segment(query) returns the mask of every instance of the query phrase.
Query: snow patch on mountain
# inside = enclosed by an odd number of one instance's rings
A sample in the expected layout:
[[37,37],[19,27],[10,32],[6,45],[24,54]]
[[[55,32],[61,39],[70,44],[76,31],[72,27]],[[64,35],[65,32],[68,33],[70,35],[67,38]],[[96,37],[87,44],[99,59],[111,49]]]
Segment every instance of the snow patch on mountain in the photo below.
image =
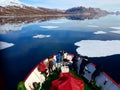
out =
[[22,6],[23,3],[18,0],[0,0],[0,6]]
[[21,7],[26,6],[35,7],[35,8],[37,7],[27,4],[24,3],[19,1],[20,0],[0,0],[0,6],[4,7],[9,6],[17,6]]

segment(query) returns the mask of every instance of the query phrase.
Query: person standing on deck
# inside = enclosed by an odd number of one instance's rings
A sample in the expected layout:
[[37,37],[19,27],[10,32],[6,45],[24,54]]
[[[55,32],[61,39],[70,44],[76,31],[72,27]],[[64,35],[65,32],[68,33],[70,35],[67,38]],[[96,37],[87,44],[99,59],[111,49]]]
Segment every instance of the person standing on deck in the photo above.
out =
[[48,58],[48,64],[49,74],[51,75],[53,71],[54,61],[53,60],[53,56],[52,56]]
[[91,81],[89,82],[92,82],[96,80],[94,79],[98,76],[99,76],[103,69],[103,65],[102,64],[98,64],[96,67],[96,69],[93,73],[91,77]]
[[[34,82],[32,83],[33,87],[33,88],[30,86],[29,86],[31,90],[40,90],[40,82],[36,83],[38,82]],[[21,88],[21,90],[22,90],[22,89]]]
[[77,68],[78,70],[77,64],[78,60],[78,56],[75,55],[72,60],[73,62],[72,66],[74,71],[77,73]]
[[85,67],[89,62],[88,59],[83,58],[82,61],[82,62],[80,66],[79,74],[80,76],[84,75],[84,71]]
[[32,90],[40,90],[40,81],[39,83],[35,82],[33,82],[33,85],[34,89]]
[[42,73],[45,77],[46,80],[48,75],[47,69],[47,67],[44,62],[44,61],[43,62],[42,60],[38,66],[38,71]]
[[56,69],[57,68],[56,63],[56,56],[54,54],[53,58],[53,62],[54,64],[53,69]]
[[65,51],[63,51],[62,60],[62,62],[63,66],[67,65],[67,57],[68,53]]
[[83,58],[80,56],[78,56],[77,68],[77,74],[79,74],[80,69],[80,65],[82,61]]
[[59,51],[56,57],[57,69],[59,72],[61,63],[62,57],[62,51]]

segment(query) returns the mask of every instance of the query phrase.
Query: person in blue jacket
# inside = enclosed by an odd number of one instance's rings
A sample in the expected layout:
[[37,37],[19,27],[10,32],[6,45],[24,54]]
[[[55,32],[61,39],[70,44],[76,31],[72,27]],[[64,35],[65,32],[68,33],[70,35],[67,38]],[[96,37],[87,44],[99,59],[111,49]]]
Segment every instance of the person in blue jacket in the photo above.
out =
[[62,51],[59,51],[56,57],[57,69],[59,72],[61,63],[62,57]]

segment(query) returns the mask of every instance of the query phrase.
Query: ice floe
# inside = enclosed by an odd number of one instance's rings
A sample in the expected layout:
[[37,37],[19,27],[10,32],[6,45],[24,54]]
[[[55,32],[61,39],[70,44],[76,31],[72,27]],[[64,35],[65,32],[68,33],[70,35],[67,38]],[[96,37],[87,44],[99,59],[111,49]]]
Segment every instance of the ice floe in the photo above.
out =
[[51,23],[60,24],[64,23],[66,22],[62,22],[54,21],[49,22]]
[[60,26],[40,26],[41,28],[52,29],[58,28]]
[[120,30],[116,30],[118,31],[109,31],[116,34],[120,34]]
[[0,41],[0,50],[8,48],[14,46],[14,45],[15,44],[11,43]]
[[100,26],[94,25],[88,25],[88,27],[97,28]]
[[0,2],[0,6],[21,6],[23,3],[18,0],[1,0]]
[[116,27],[109,27],[112,29],[120,30],[120,26]]
[[34,38],[43,38],[50,37],[50,35],[45,35],[39,34],[41,35],[36,35],[32,37]]
[[113,55],[118,54],[120,54],[120,40],[109,40],[105,41],[97,40],[81,40],[83,41],[76,42],[75,45],[79,47],[76,49],[77,53],[83,55],[83,56],[94,57],[104,57]]
[[109,31],[116,34],[120,34],[120,26],[116,27],[111,27],[109,28],[116,30],[114,31]]
[[94,34],[106,34],[108,32],[101,31],[98,31],[94,32]]

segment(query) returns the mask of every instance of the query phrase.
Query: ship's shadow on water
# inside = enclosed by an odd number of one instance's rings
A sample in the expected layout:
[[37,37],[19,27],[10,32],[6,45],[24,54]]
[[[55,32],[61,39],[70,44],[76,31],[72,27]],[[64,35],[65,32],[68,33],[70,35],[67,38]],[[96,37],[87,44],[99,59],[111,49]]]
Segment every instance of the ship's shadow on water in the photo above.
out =
[[[119,62],[120,56],[120,55],[113,55],[111,56],[104,57],[96,58],[89,58],[90,61],[96,64],[103,64],[103,71],[106,72],[107,72],[107,73],[111,78],[112,76],[112,79],[116,81],[118,84],[120,81],[120,72],[119,67],[120,69],[119,65],[120,61]],[[115,64],[112,63],[115,62]]]
[[[107,22],[110,19],[114,21],[113,26],[118,24],[119,16],[107,16],[100,18],[93,18],[80,16],[74,17],[76,16],[61,16],[57,17],[53,16],[48,16],[50,17],[30,17],[32,18],[26,17],[20,17],[16,18],[14,17],[8,18],[4,18],[0,19],[0,41],[1,41],[14,44],[14,46],[1,50],[0,51],[0,59],[1,66],[0,64],[2,74],[0,73],[4,79],[2,79],[4,85],[5,82],[5,84],[6,90],[16,90],[18,82],[23,81],[30,71],[42,60],[49,57],[50,56],[57,53],[60,50],[65,50],[69,53],[71,53],[77,55],[76,49],[79,48],[73,44],[82,40],[104,40],[102,41],[109,40],[120,40],[120,35],[111,33],[112,29],[110,29],[111,23]],[[114,56],[110,56],[95,58],[89,58],[90,61],[96,64],[101,63],[103,63],[104,71],[108,73],[114,80],[120,83],[120,74],[119,70],[120,66],[119,67],[120,59],[120,55],[112,55]],[[108,33],[101,35],[95,35],[94,32],[98,31],[103,30]],[[45,37],[33,38],[33,37],[36,36],[43,36]],[[103,22],[106,22],[104,26]],[[95,25],[97,26],[99,27],[95,27]],[[91,26],[93,27],[88,27]],[[48,35],[49,37],[46,36]]]

